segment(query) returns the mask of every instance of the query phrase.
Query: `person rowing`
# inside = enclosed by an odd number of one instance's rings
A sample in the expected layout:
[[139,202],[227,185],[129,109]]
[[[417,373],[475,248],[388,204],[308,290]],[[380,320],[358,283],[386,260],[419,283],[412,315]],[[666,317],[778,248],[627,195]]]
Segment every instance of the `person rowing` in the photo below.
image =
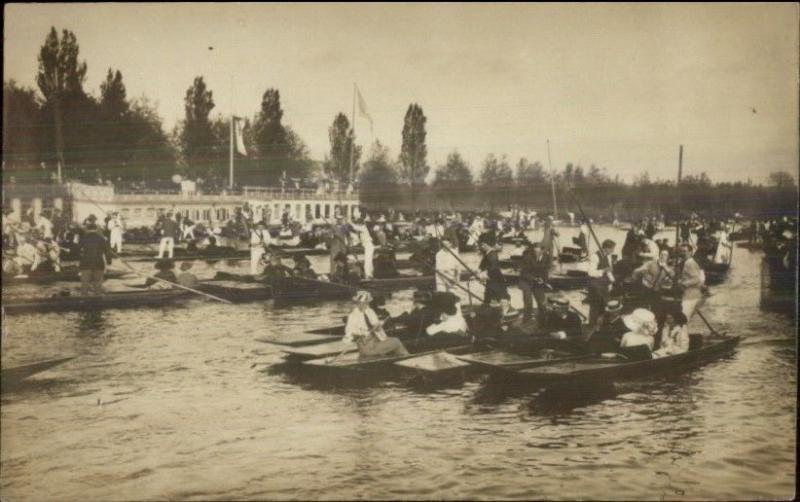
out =
[[681,295],[681,301],[682,311],[685,316],[690,319],[698,307],[703,298],[703,287],[705,284],[705,273],[693,257],[692,246],[687,243],[682,243],[679,249],[680,255],[678,264],[675,271],[674,289]]
[[154,264],[154,267],[159,271],[153,275],[153,278],[148,277],[144,284],[144,288],[155,289],[168,289],[172,288],[172,283],[177,283],[177,278],[174,272],[174,261],[170,259],[161,259]]
[[658,259],[646,262],[645,264],[633,271],[631,278],[635,284],[634,289],[637,294],[641,296],[642,303],[650,306],[654,311],[659,309],[662,302],[661,297],[663,291],[671,288],[671,279],[674,275],[674,270],[669,265],[669,250],[666,249],[659,252]]
[[588,288],[588,300],[590,308],[589,319],[589,325],[594,327],[599,316],[609,299],[609,294],[615,281],[613,270],[612,256],[616,247],[616,243],[612,240],[606,239],[602,244],[602,249],[594,253],[590,256],[588,272],[589,279]]
[[383,328],[383,324],[379,319],[376,313],[369,306],[373,299],[372,295],[367,291],[361,290],[353,298],[355,306],[348,316],[345,328],[345,334],[342,341],[348,343],[353,343],[357,345],[360,357],[367,358],[386,356],[403,356],[409,354],[402,342],[396,338],[387,336]]
[[553,295],[548,300],[550,307],[545,317],[543,325],[543,331],[553,338],[562,340],[569,339],[577,339],[581,337],[582,329],[582,322],[581,318],[577,313],[570,309],[570,304],[568,299],[561,295]]
[[195,274],[189,271],[193,268],[193,261],[183,261],[179,267],[181,272],[177,275],[176,279],[176,283],[182,286],[190,288],[197,288],[199,284],[199,280]]

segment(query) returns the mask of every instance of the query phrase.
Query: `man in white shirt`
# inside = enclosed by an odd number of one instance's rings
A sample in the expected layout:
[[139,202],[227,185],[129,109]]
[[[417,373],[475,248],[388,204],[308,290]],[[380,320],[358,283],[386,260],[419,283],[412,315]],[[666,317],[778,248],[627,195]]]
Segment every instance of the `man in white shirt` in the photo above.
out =
[[345,334],[342,341],[348,343],[353,343],[357,345],[361,357],[399,356],[408,355],[408,352],[400,340],[396,338],[387,336],[377,315],[369,305],[373,298],[368,291],[359,291],[353,299],[357,305],[348,316],[345,328]]
[[439,250],[435,256],[435,265],[436,275],[435,279],[437,291],[451,291],[456,283],[460,280],[462,266],[458,258],[458,253],[457,246],[453,245],[447,240],[443,240]]
[[368,280],[373,278],[374,272],[374,261],[375,246],[372,237],[367,226],[363,221],[359,221],[358,223],[353,225],[356,232],[363,247],[364,257],[364,278]]
[[250,240],[251,262],[250,266],[251,274],[254,275],[258,274],[260,270],[260,261],[271,241],[271,236],[263,221],[259,221],[251,232]]
[[116,211],[111,213],[111,218],[108,222],[107,229],[109,232],[109,244],[111,248],[115,250],[118,255],[122,252],[123,236],[124,225],[119,215]]
[[645,251],[639,253],[639,256],[644,259],[645,262],[653,261],[658,259],[660,254],[660,247],[656,244],[652,238],[644,236],[642,241],[642,245]]

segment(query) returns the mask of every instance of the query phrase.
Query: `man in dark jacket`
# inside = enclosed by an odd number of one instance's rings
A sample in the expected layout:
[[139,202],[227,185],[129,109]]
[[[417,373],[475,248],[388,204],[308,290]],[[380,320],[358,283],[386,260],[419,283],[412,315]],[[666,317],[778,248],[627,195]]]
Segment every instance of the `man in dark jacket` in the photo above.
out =
[[104,272],[106,265],[112,264],[112,256],[110,247],[108,242],[97,225],[95,215],[90,215],[87,219],[84,233],[80,237],[79,246],[81,286],[81,291],[84,296],[88,295],[90,288],[94,295],[103,295],[102,285],[104,278]]
[[501,269],[498,252],[501,247],[497,245],[496,240],[492,237],[490,237],[480,244],[481,251],[484,255],[479,265],[479,270],[481,270],[486,280],[484,299],[484,304],[489,304],[493,299],[499,300],[508,294],[505,279]]
[[537,305],[538,317],[540,321],[545,317],[546,309],[545,294],[548,288],[548,275],[550,267],[550,260],[544,252],[540,243],[536,242],[528,245],[522,255],[520,263],[520,272],[519,287],[523,294],[524,318],[527,320],[531,319],[533,311],[532,305],[534,297]]

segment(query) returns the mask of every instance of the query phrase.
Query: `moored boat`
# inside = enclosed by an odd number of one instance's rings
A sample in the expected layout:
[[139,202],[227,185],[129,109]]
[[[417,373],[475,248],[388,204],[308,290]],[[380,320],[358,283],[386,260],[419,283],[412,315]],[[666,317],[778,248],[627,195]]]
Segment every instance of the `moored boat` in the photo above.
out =
[[75,358],[74,356],[60,358],[47,360],[21,365],[0,370],[0,384],[5,389],[16,385],[21,381],[33,375],[47,370],[71,360]]
[[[642,360],[631,360],[617,357],[613,358],[598,357],[565,361],[554,360],[548,363],[533,367],[511,368],[506,369],[498,368],[507,377],[514,378],[536,387],[587,384],[602,382],[612,382],[637,379],[649,379],[661,375],[689,370],[716,360],[732,352],[740,341],[739,337],[721,336],[707,339],[700,343],[693,343],[687,352],[659,358]],[[701,335],[693,335],[692,340],[702,340]]]

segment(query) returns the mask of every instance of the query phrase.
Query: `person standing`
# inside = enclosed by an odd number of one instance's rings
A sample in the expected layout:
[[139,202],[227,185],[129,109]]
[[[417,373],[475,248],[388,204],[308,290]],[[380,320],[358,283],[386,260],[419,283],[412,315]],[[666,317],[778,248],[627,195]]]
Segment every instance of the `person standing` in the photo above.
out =
[[373,261],[375,252],[375,245],[371,235],[367,226],[363,221],[359,221],[357,225],[354,226],[363,248],[364,258],[364,278],[368,280],[372,279],[374,274],[374,265]]
[[112,256],[110,247],[108,242],[102,234],[102,230],[98,227],[96,218],[92,213],[86,220],[85,230],[80,237],[79,245],[81,288],[82,295],[87,296],[91,290],[94,295],[103,295],[102,287],[105,268],[112,263]]
[[680,261],[676,269],[676,276],[675,285],[679,293],[682,293],[681,308],[684,315],[690,320],[703,297],[702,289],[705,283],[705,273],[693,257],[692,247],[687,243],[680,245]]
[[167,252],[170,259],[172,259],[174,255],[174,248],[175,238],[179,229],[178,224],[175,220],[172,211],[167,213],[165,218],[161,220],[160,225],[161,235],[158,258],[164,258],[164,253]]
[[256,275],[259,271],[261,260],[267,248],[271,243],[271,236],[263,221],[259,221],[251,231],[250,240],[250,271],[251,275]]
[[556,240],[559,235],[557,231],[553,227],[553,216],[548,216],[544,223],[543,232],[543,236],[541,241],[541,245],[544,252],[551,260],[559,257],[560,251],[558,248]]
[[109,243],[111,248],[115,250],[118,255],[122,252],[124,225],[118,212],[115,211],[111,213],[111,218],[107,224],[107,229],[109,233]]
[[590,328],[594,327],[600,314],[604,309],[608,301],[609,294],[615,281],[612,271],[613,264],[611,257],[615,249],[616,245],[614,241],[608,239],[602,242],[602,249],[590,255],[588,274],[589,278],[588,287],[588,299],[590,308],[589,323]]
[[502,271],[498,254],[498,247],[493,235],[484,240],[480,245],[484,255],[480,263],[479,268],[486,280],[484,299],[484,304],[489,304],[494,299],[499,301],[503,297],[508,295],[506,283]]
[[546,312],[546,293],[548,286],[547,282],[551,263],[544,252],[540,243],[532,243],[524,250],[520,263],[520,272],[519,287],[523,294],[524,318],[530,320],[533,313],[533,300],[535,297],[540,322],[544,319]]
[[330,267],[329,276],[333,277],[338,275],[338,269],[341,262],[337,259],[340,254],[348,255],[348,247],[347,245],[349,232],[341,215],[336,215],[337,222],[333,226],[330,233],[330,237],[328,245],[328,249],[330,254]]

